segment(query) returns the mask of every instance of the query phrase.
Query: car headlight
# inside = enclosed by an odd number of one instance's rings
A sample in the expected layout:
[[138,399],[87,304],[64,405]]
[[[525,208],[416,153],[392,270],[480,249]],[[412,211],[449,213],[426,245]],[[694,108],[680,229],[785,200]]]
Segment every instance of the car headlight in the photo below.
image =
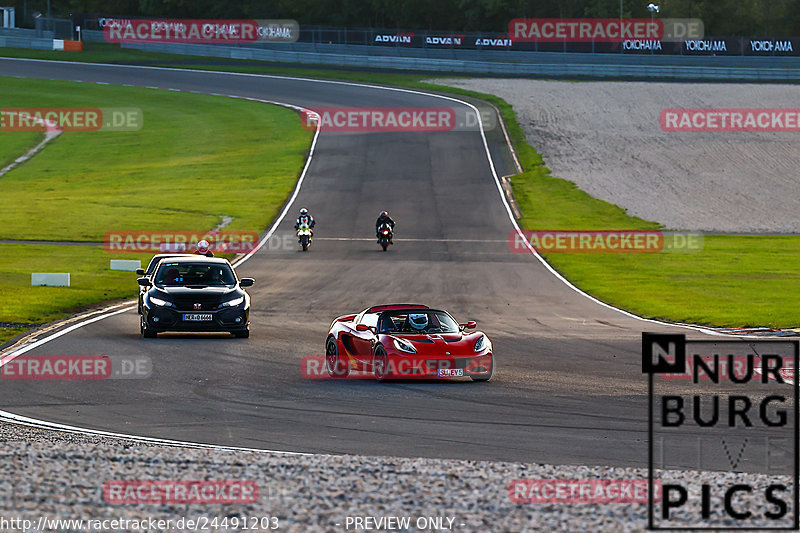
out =
[[148,299],[151,303],[157,306],[168,307],[172,307],[173,303],[162,299],[151,296],[149,296]]
[[244,296],[243,296],[224,302],[219,306],[221,307],[234,307],[239,305],[244,302]]
[[395,347],[399,350],[408,353],[416,354],[417,352],[413,345],[407,341],[397,338],[393,338],[393,342]]
[[474,346],[474,351],[477,352],[483,351],[488,345],[489,343],[487,338],[485,335],[481,335],[481,336],[476,342]]

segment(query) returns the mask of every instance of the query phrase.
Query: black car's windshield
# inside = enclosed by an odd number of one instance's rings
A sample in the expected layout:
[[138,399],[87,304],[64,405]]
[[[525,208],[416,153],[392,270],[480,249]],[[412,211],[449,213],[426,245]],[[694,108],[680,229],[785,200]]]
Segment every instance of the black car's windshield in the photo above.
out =
[[405,333],[430,334],[455,333],[459,332],[458,325],[450,315],[442,311],[414,310],[402,310],[398,311],[392,311],[384,313],[381,317],[379,331],[383,333]]
[[192,285],[215,286],[232,285],[236,283],[236,278],[230,266],[223,263],[194,263],[161,261],[155,279],[155,284],[165,286],[188,286]]

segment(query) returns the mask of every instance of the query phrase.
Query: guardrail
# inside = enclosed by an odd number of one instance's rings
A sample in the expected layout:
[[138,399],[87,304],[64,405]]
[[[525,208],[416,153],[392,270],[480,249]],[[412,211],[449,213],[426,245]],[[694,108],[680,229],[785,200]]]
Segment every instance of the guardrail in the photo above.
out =
[[[755,61],[749,61],[747,66],[738,65],[718,66],[692,64],[674,65],[642,64],[616,63],[617,55],[590,55],[592,63],[579,61],[589,54],[569,54],[570,62],[547,62],[534,59],[530,62],[482,61],[455,59],[385,56],[374,55],[292,51],[251,47],[172,43],[139,43],[120,45],[125,48],[177,54],[235,59],[307,64],[332,65],[344,67],[394,69],[439,72],[552,77],[635,78],[770,80],[800,80],[800,63],[787,58],[759,58]],[[784,66],[755,66],[763,63],[765,59],[790,61]],[[646,57],[638,56],[639,61],[651,61],[650,55]],[[567,56],[560,53],[562,60]],[[723,58],[703,58],[707,60]]]
[[[567,52],[483,49],[479,50],[471,49],[366,45],[360,44],[340,44],[314,43],[298,41],[293,43],[265,42],[248,42],[213,45],[235,48],[248,48],[264,50],[354,55],[425,58],[434,59],[451,59],[469,61],[496,61],[514,63],[544,63],[621,64],[640,65],[644,62],[655,65],[746,66],[777,67],[784,68],[796,66],[800,67],[800,56],[760,55],[678,55],[668,54]],[[106,42],[101,31],[88,30],[84,32],[84,41],[89,42]]]
[[[391,69],[454,73],[554,77],[703,79],[730,80],[800,80],[800,57],[728,57],[561,53],[545,52],[451,50],[397,48],[356,45],[331,45],[304,43],[279,44],[275,43],[251,44],[233,46],[175,43],[128,43],[120,46],[126,48],[185,55],[317,65],[333,65],[342,67]],[[52,50],[53,40],[0,35],[0,46]],[[89,30],[82,33],[86,42],[104,42],[102,32]]]
[[40,38],[20,37],[6,36],[0,35],[0,47],[6,47],[21,48],[45,50],[53,50],[53,39]]
[[47,38],[51,39],[54,38],[54,33],[49,31],[40,31],[32,29],[16,28],[0,28],[0,36],[12,37],[35,38]]
[[515,51],[408,48],[331,44],[298,43],[245,43],[234,45],[238,47],[285,51],[400,57],[411,57],[437,59],[452,59],[470,61],[494,61],[514,63],[569,63],[592,64],[619,64],[640,65],[645,63],[654,65],[741,66],[777,67],[781,68],[800,67],[800,57],[774,56],[691,56],[669,55],[573,53]]
[[81,37],[84,42],[101,43],[105,43],[104,32],[95,30],[82,30]]

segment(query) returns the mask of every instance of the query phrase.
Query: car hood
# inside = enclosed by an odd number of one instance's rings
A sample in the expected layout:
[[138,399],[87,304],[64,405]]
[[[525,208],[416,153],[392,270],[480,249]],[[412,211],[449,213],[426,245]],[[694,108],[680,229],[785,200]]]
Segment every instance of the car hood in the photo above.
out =
[[157,287],[158,290],[166,293],[166,294],[179,296],[184,295],[206,294],[209,295],[224,295],[236,292],[236,286],[198,286],[194,287],[176,286],[161,286]]
[[411,342],[416,349],[418,354],[429,355],[450,355],[454,356],[461,355],[474,355],[474,344],[483,333],[479,332],[475,332],[465,335],[460,333],[450,334],[427,334],[423,335],[413,334],[392,334],[391,336],[399,338]]
[[241,292],[234,286],[206,286],[202,288],[176,287],[156,287],[150,294],[157,297],[166,294],[170,300],[176,303],[193,302],[217,302],[226,300]]

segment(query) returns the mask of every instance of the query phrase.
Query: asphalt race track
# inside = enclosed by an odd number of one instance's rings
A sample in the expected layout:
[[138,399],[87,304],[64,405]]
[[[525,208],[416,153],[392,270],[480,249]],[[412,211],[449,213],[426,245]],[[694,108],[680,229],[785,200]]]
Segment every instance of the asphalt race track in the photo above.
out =
[[[142,380],[5,380],[0,384],[5,411],[49,421],[140,436],[289,451],[631,466],[647,465],[647,382],[641,371],[641,331],[685,332],[692,338],[710,338],[697,332],[645,322],[597,304],[560,281],[531,254],[510,252],[507,240],[512,226],[491,171],[481,136],[476,130],[455,132],[321,133],[306,177],[288,217],[277,227],[276,236],[291,232],[297,208],[307,205],[318,220],[316,238],[309,252],[262,249],[238,268],[239,275],[254,277],[251,338],[242,340],[223,335],[162,334],[156,339],[140,339],[136,309],[89,324],[28,352],[34,354],[148,355],[153,361],[153,376]],[[498,369],[490,383],[410,381],[380,384],[370,380],[308,380],[300,374],[301,357],[324,354],[325,335],[333,317],[386,302],[418,302],[447,309],[461,322],[472,319],[493,339]],[[465,112],[462,104],[414,93],[342,84],[219,73],[0,59],[2,75],[151,86],[267,99],[310,108],[332,106],[453,107]],[[384,254],[373,238],[374,218],[384,208],[397,220],[396,245]]]

